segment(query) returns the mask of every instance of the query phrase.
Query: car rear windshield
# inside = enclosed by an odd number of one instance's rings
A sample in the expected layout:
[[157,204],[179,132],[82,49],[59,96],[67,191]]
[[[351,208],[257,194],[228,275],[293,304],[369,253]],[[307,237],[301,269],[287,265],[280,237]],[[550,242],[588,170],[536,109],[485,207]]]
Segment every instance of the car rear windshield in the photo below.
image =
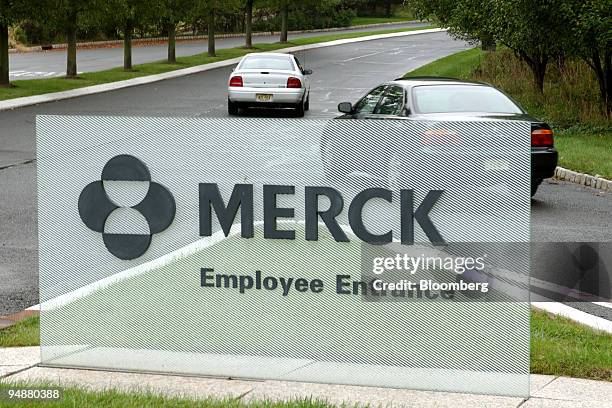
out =
[[473,85],[432,85],[430,86],[417,86],[413,88],[413,99],[416,112],[425,114],[430,113],[476,112],[499,113],[521,113],[521,111],[514,102],[501,92],[492,87]]
[[293,63],[289,57],[275,56],[252,56],[244,59],[240,65],[240,69],[257,69],[280,70],[294,70]]

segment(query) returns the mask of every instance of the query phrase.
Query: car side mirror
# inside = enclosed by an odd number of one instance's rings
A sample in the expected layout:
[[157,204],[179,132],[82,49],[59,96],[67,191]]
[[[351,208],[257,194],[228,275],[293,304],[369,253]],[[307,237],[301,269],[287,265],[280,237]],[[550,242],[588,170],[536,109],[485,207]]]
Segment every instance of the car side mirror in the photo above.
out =
[[310,69],[305,69],[304,71],[303,69],[303,74],[306,75],[310,75],[314,72]]
[[338,111],[343,113],[347,113],[348,114],[353,113],[353,107],[351,103],[349,102],[342,102],[338,104]]

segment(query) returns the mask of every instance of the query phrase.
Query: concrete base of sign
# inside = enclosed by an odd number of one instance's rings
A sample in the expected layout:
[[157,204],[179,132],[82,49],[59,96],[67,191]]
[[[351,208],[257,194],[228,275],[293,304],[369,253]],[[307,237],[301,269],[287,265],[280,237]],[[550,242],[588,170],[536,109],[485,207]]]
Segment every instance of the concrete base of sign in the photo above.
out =
[[179,352],[164,350],[148,350],[70,345],[43,347],[44,367],[52,368],[61,367],[78,369],[84,367],[103,370],[137,372],[159,374],[153,370],[150,361],[163,361],[164,373],[203,377],[220,377],[240,379],[259,379],[264,378],[297,382],[328,383],[344,383],[348,377],[354,386],[365,386],[373,382],[400,389],[406,387],[406,378],[410,378],[410,387],[416,389],[429,390],[437,384],[442,384],[460,392],[473,393],[483,392],[501,395],[520,395],[527,390],[528,375],[520,374],[406,367],[319,361],[307,359],[295,359],[261,356],[227,355]]
[[43,381],[65,386],[71,385],[91,390],[105,390],[111,388],[129,392],[148,391],[162,395],[192,398],[236,398],[245,402],[265,400],[282,401],[308,398],[325,400],[333,404],[409,407],[431,406],[444,407],[482,406],[493,407],[597,407],[608,406],[612,396],[612,383],[588,380],[539,375],[530,375],[531,397],[526,400],[516,397],[511,397],[397,389],[281,381],[252,381],[153,374],[125,373],[104,371],[37,367],[39,347],[0,349],[0,374],[3,382],[30,382]]

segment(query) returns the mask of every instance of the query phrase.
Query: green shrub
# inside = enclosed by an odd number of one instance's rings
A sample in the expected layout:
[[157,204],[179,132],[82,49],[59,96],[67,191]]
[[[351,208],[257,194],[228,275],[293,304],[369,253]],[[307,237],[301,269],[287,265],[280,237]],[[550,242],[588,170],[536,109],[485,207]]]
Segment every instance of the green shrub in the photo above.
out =
[[534,90],[533,77],[527,65],[519,59],[508,49],[502,49],[492,53],[485,53],[478,66],[470,78],[490,83],[503,90],[514,98],[531,114],[547,121],[555,128],[562,129],[581,124],[586,124],[598,126],[610,126],[610,122],[605,113],[599,98],[598,86],[594,73],[586,63],[581,60],[574,59],[560,60],[549,64],[546,75],[543,96]]

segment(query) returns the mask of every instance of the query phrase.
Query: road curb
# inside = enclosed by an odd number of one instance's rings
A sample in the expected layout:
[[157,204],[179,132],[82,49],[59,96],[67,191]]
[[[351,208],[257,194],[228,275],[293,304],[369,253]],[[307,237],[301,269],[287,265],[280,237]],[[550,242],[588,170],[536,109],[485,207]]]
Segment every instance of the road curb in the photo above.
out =
[[[409,20],[411,21],[378,23],[372,24],[366,24],[344,27],[335,27],[318,29],[298,30],[289,31],[288,34],[294,34],[317,33],[342,31],[350,29],[373,28],[413,23],[419,23],[422,21],[416,20]],[[77,48],[87,48],[99,46],[123,44],[123,40],[107,40],[103,41],[77,42]],[[149,43],[155,43],[161,41],[167,41],[169,37],[151,37],[147,38],[138,38],[132,40],[133,45],[145,46]],[[177,41],[203,40],[208,39],[208,35],[203,34],[201,35],[179,35],[175,37]],[[21,53],[38,52],[43,51],[43,47],[39,45],[24,48],[20,50],[13,48],[9,49],[9,53]],[[245,33],[226,33],[215,35],[215,39],[230,38],[238,38],[245,37]],[[263,32],[252,32],[253,37],[273,35],[280,35],[279,31],[273,31]],[[58,44],[52,44],[48,50],[67,49],[67,43],[60,43]]]
[[19,312],[8,315],[0,316],[0,330],[11,326],[29,317],[39,315],[39,310],[35,308],[28,308]]
[[559,302],[530,302],[533,308],[564,317],[596,330],[612,334],[612,322],[598,316],[592,315]]
[[594,188],[605,191],[612,191],[612,180],[608,180],[597,175],[593,176],[583,173],[581,173],[558,166],[557,165],[553,178],[560,180]]
[[[65,91],[12,99],[0,101],[0,111],[8,110],[50,102],[94,94],[116,90],[134,86],[142,85],[169,79],[181,77],[219,68],[230,66],[239,62],[242,57],[238,57],[230,59],[212,63],[171,71],[164,73],[144,76],[127,80],[113,82]],[[397,32],[393,33],[372,35],[347,39],[336,40],[306,45],[285,48],[273,51],[287,53],[292,52],[333,46],[379,39],[433,33],[446,31],[446,29],[437,28],[429,29]]]

